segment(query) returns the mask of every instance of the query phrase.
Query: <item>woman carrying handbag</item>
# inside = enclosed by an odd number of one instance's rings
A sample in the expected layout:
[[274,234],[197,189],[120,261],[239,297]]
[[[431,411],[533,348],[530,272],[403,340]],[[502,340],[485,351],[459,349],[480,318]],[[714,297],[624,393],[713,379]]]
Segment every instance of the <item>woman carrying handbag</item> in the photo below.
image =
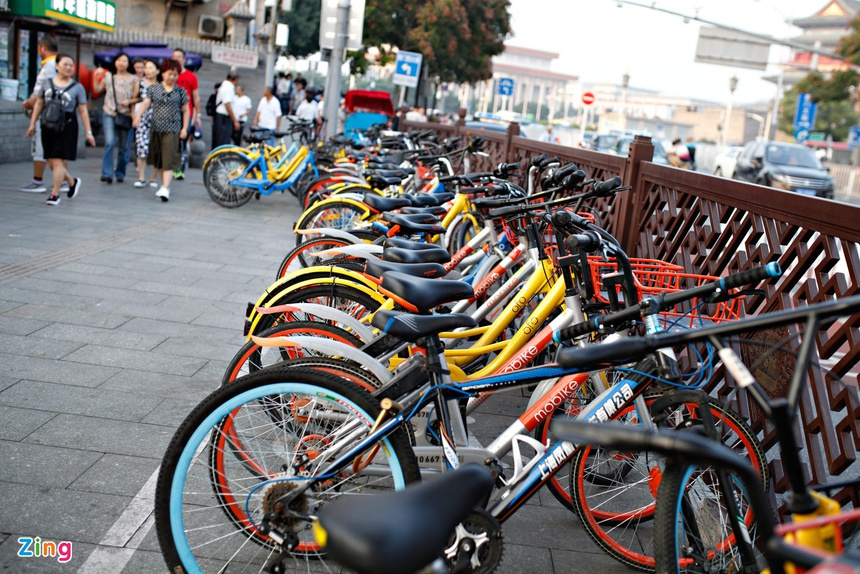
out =
[[[115,73],[105,72],[94,87],[97,92],[106,92],[103,110],[103,126],[105,138],[105,145],[102,165],[101,182],[111,184],[115,175],[118,183],[123,183],[130,153],[132,128],[131,107],[140,100],[133,97],[135,85],[138,81],[137,76],[129,72],[130,57],[121,51],[114,59]],[[114,159],[116,149],[116,162]]]

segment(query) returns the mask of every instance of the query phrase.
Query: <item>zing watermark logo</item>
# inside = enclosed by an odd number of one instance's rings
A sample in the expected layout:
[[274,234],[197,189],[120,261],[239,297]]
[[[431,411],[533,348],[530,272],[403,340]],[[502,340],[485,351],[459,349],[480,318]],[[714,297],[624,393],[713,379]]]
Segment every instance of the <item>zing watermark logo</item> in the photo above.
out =
[[20,546],[17,556],[24,558],[56,558],[58,562],[66,564],[71,561],[73,556],[73,547],[72,542],[68,541],[55,542],[46,540],[44,541],[39,537],[21,537],[17,539]]

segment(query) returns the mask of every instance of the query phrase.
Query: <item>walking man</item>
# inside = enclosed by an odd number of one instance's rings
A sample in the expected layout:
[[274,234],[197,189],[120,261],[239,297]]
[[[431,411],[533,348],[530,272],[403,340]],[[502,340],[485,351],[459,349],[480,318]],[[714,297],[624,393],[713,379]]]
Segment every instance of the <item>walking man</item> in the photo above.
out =
[[[37,49],[41,61],[40,70],[36,80],[33,93],[21,106],[27,111],[31,113],[38,98],[37,92],[43,93],[48,90],[49,81],[57,76],[56,60],[58,45],[55,38],[46,34],[39,41]],[[33,181],[18,188],[23,192],[44,193],[47,189],[43,181],[44,172],[47,164],[44,155],[44,151],[42,143],[40,122],[36,122],[34,135],[31,144],[31,152],[33,160]],[[62,190],[67,191],[68,185],[64,180]]]
[[222,82],[218,90],[216,98],[216,111],[213,127],[212,149],[216,148],[222,145],[230,144],[232,133],[240,128],[239,120],[233,109],[233,103],[235,99],[235,87],[238,83],[239,77],[238,72],[231,70],[226,77],[226,81]]
[[200,127],[201,123],[201,112],[198,79],[195,73],[185,68],[186,55],[183,49],[175,49],[173,53],[172,59],[180,64],[181,71],[175,85],[182,87],[186,92],[189,104],[189,125],[186,126],[186,138],[181,141],[182,158],[181,163],[181,168],[173,173],[175,178],[180,180],[184,179],[184,171],[188,165],[188,156],[190,144],[193,139],[195,131],[194,126]]

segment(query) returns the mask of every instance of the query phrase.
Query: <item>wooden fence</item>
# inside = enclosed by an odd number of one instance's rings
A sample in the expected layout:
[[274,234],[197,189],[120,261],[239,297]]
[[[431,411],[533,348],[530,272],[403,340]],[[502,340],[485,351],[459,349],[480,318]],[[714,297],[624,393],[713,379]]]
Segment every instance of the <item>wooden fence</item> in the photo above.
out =
[[[513,123],[505,134],[471,129],[464,126],[408,123],[409,130],[435,128],[443,135],[482,135],[488,142],[489,157],[476,167],[483,170],[503,161],[521,161],[543,152],[577,164],[590,177],[605,179],[619,174],[634,190],[616,197],[610,216],[604,218],[605,227],[614,234],[631,257],[655,258],[680,264],[689,272],[720,276],[776,261],[786,270],[783,276],[760,285],[767,295],[747,298],[744,311],[748,315],[825,301],[860,293],[860,207],[682,170],[652,163],[653,147],[648,137],[636,137],[626,158],[517,137],[519,127]],[[823,378],[821,369],[811,368],[800,406],[799,429],[808,461],[807,478],[817,484],[836,476],[856,478],[860,471],[857,454],[860,449],[860,364],[860,316],[818,332],[816,342],[818,361],[832,370],[846,385]],[[711,380],[710,390],[751,421],[768,453],[777,492],[785,491],[786,484],[775,446],[775,432],[728,374],[719,369]],[[772,396],[783,396],[791,374],[790,361],[764,361],[755,372]],[[788,329],[755,335],[761,341],[779,341],[795,331]],[[844,500],[852,495],[847,489],[840,496]]]

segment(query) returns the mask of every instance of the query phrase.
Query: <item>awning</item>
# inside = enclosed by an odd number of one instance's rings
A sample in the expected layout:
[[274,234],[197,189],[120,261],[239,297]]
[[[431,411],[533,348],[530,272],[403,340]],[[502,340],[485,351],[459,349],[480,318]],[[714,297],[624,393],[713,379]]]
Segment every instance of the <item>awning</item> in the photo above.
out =
[[71,24],[83,28],[110,32],[114,32],[116,25],[116,9],[115,2],[110,0],[9,0],[9,8],[12,14],[50,19]]

